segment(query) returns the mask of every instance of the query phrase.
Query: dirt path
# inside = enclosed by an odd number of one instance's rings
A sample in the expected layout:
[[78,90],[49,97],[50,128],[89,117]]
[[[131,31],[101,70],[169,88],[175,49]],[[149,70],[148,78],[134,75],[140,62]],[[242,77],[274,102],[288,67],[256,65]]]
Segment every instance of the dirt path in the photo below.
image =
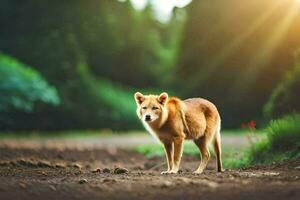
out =
[[[134,147],[138,145],[148,144],[152,144],[157,143],[149,134],[145,133],[138,133],[140,134],[126,135],[117,135],[107,136],[103,137],[95,136],[68,138],[34,138],[4,138],[0,139],[0,147],[19,148],[31,148],[35,149],[39,148],[56,149],[82,149],[80,150],[89,149],[102,149],[107,147],[112,148],[118,147],[119,148],[130,148]],[[244,147],[249,145],[249,139],[244,135],[222,135],[222,145],[225,146]]]
[[[164,157],[147,158],[128,149],[115,148],[104,145],[100,148],[55,148],[40,144],[38,149],[35,144],[30,148],[23,145],[19,141],[10,142],[15,145],[9,147],[7,143],[0,142],[0,200],[10,199],[14,200],[23,199],[59,199],[174,199],[244,199],[273,199],[300,199],[300,160],[292,161],[270,166],[257,167],[241,170],[227,170],[223,173],[215,173],[213,159],[209,164],[208,168],[202,175],[195,175],[191,173],[199,163],[199,158],[188,156],[184,156],[182,164],[182,173],[177,175],[159,175],[164,168]],[[122,168],[126,168],[129,172],[123,173]]]

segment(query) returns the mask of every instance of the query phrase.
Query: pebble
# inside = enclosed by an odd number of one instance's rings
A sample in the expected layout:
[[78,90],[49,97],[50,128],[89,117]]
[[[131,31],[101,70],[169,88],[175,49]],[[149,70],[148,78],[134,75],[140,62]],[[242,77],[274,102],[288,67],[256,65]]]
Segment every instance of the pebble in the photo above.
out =
[[38,161],[36,165],[38,166],[36,167],[49,167],[49,168],[53,167],[50,162],[46,161]]
[[115,168],[114,173],[115,174],[122,174],[130,172],[127,170],[129,169],[123,168],[117,168],[119,167]]
[[78,183],[83,184],[88,183],[88,180],[86,179],[82,179],[78,181],[80,182]]
[[76,163],[75,164],[74,162],[73,167],[81,169],[82,167],[80,164]]
[[56,163],[55,166],[57,168],[66,168],[66,165],[62,163]]
[[97,169],[92,170],[92,173],[101,173],[101,169],[99,168],[95,168]]
[[102,173],[110,173],[112,171],[108,168],[104,168],[102,171],[104,172]]

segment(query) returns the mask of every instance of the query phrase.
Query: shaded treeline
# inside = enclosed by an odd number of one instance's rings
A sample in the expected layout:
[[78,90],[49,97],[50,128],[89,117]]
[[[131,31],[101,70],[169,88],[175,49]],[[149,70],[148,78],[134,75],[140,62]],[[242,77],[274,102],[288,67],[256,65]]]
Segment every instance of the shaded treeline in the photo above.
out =
[[[300,46],[300,10],[298,5],[293,1],[267,0],[262,1],[258,0],[245,1],[235,0],[214,0],[210,1],[193,1],[188,8],[189,16],[184,34],[184,39],[179,59],[178,80],[184,80],[184,84],[187,88],[181,88],[186,96],[203,96],[208,98],[215,102],[221,109],[223,116],[223,123],[228,126],[232,125],[236,126],[238,121],[254,119],[262,119],[262,108],[268,100],[273,90],[289,70],[294,66],[296,53]],[[299,89],[293,93],[300,92]]]
[[[54,0],[50,1],[26,0],[2,0],[0,8],[0,51],[17,59],[39,72],[50,84],[56,87],[61,104],[56,106],[47,105],[42,102],[36,102],[34,109],[30,112],[13,108],[0,112],[0,129],[45,129],[49,130],[87,128],[131,129],[140,127],[135,114],[135,105],[132,94],[138,89],[145,93],[167,91],[180,97],[200,96],[212,100],[219,108],[223,117],[223,127],[238,127],[241,122],[253,119],[261,120],[263,108],[275,88],[286,83],[286,72],[293,70],[296,50],[300,47],[300,9],[295,11],[291,2],[285,2],[278,0],[254,1],[227,0],[193,1],[187,8],[175,9],[173,17],[169,23],[163,24],[154,19],[151,6],[147,6],[143,11],[135,11],[129,1],[121,2],[110,0]],[[269,113],[276,113],[277,103],[281,102],[280,98],[272,97],[265,111]],[[280,107],[280,115],[292,111],[297,107],[288,108],[289,100]],[[293,81],[288,86],[291,95],[300,90],[298,86],[293,87]]]
[[134,10],[130,2],[121,3],[117,1],[107,0],[93,0],[89,1],[79,0],[72,1],[64,0],[45,1],[31,0],[22,1],[14,0],[5,0],[1,2],[0,23],[1,27],[0,38],[0,46],[3,53],[13,56],[37,70],[52,84],[57,87],[61,101],[61,105],[54,108],[42,105],[37,107],[33,113],[27,113],[16,111],[2,114],[2,128],[16,128],[23,129],[30,128],[45,129],[82,128],[136,128],[138,123],[135,116],[133,96],[134,88],[154,88],[168,85],[170,75],[161,80],[158,75],[165,74],[174,66],[177,44],[176,34],[179,30],[181,21],[174,18],[169,24],[164,25],[154,20],[152,10],[149,5],[142,13]]

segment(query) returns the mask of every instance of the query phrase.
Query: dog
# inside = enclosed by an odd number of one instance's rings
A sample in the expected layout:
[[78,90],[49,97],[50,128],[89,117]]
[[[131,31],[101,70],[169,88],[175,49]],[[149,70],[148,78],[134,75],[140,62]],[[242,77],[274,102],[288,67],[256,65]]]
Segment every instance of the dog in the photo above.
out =
[[194,173],[197,174],[201,174],[206,167],[210,158],[209,145],[212,141],[216,158],[217,172],[223,172],[221,156],[221,137],[220,133],[221,125],[221,119],[218,111],[215,105],[209,101],[201,98],[192,98],[184,100],[174,97],[169,97],[165,91],[159,95],[144,95],[137,91],[134,96],[137,106],[137,115],[145,127],[153,136],[158,138],[164,146],[168,167],[167,171],[163,171],[162,174],[178,173],[183,150],[183,144],[185,139],[192,139],[199,149],[201,154],[201,161],[199,166]]

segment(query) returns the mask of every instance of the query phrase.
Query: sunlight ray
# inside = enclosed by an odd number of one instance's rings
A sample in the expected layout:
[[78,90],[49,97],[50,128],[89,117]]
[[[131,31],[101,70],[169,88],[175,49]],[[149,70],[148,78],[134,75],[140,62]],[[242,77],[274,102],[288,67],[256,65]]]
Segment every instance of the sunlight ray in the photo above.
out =
[[255,81],[257,73],[261,70],[261,68],[267,65],[267,64],[270,60],[273,54],[276,50],[280,44],[282,40],[286,35],[293,20],[297,15],[299,11],[299,9],[293,5],[292,4],[290,10],[287,11],[287,13],[286,17],[282,18],[274,28],[272,33],[273,33],[263,45],[263,46],[254,59],[256,62],[252,66],[247,69],[245,69],[244,76],[239,76],[241,77],[236,80],[236,84],[238,84],[240,89],[241,87],[245,89],[246,89]]
[[209,68],[208,69],[204,75],[203,73],[200,77],[199,74],[200,73],[195,73],[194,75],[199,77],[198,80],[200,85],[201,84],[206,81],[206,80],[211,74],[215,72],[220,65],[237,50],[244,41],[248,38],[259,28],[266,22],[269,18],[280,6],[282,1],[278,1],[275,3],[260,17],[251,25],[250,25],[248,29],[238,37],[231,42],[231,44],[218,54],[218,55],[212,62],[208,63]]

